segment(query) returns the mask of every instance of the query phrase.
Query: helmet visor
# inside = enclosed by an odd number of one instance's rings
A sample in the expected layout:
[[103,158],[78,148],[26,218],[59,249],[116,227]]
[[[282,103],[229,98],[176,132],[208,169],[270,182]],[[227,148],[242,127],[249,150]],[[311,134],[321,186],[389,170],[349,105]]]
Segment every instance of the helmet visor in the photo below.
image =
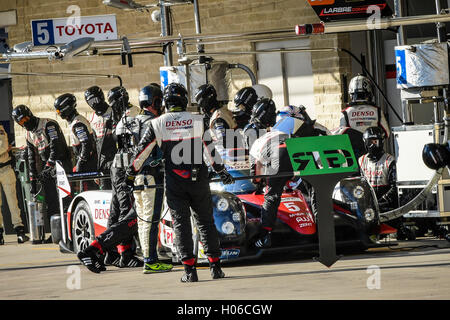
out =
[[29,116],[25,116],[21,118],[17,123],[22,127],[24,127],[26,124],[30,119],[30,117]]
[[380,141],[379,139],[371,138],[369,139],[368,140],[367,145],[370,146],[380,147]]

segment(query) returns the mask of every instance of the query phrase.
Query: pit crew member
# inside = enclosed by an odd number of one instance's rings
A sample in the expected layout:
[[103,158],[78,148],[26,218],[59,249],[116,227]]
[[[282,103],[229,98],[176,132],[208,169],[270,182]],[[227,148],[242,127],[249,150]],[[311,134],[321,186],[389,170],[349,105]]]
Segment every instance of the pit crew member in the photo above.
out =
[[[113,132],[115,125],[113,118],[113,113],[112,109],[105,100],[105,95],[101,88],[97,86],[92,86],[85,91],[84,96],[87,103],[94,111],[90,123],[92,128],[95,133],[97,154],[98,156],[97,167],[99,172],[109,175],[111,165],[117,150],[116,143],[113,136]],[[99,185],[101,190],[111,190],[111,179],[100,179]]]
[[143,267],[143,262],[135,255],[136,249],[133,239],[138,233],[137,215],[135,210],[133,192],[126,180],[126,169],[129,163],[132,153],[134,143],[130,128],[132,119],[126,112],[131,108],[128,99],[128,93],[124,87],[115,87],[108,92],[108,100],[116,115],[123,114],[116,126],[114,133],[115,138],[117,142],[117,150],[111,169],[112,195],[110,209],[110,214],[107,225],[107,229],[101,234],[85,249],[79,252],[77,256],[80,261],[91,271],[95,273],[99,273],[106,270],[105,265],[111,265],[122,268],[125,267]]
[[[56,172],[55,168],[56,160],[60,162],[66,172],[71,172],[72,168],[72,163],[70,151],[68,147],[63,133],[58,123],[54,120],[46,118],[39,118],[33,115],[30,109],[24,105],[19,105],[13,109],[12,116],[16,123],[17,123],[26,130],[26,147],[24,151],[24,155],[28,160],[30,179],[30,192],[33,197],[38,194],[38,180],[44,192],[47,211],[47,218],[49,223],[52,215],[59,214],[60,211],[55,178]],[[40,159],[40,163],[36,163],[36,159]],[[45,241],[50,242],[51,238]],[[42,168],[39,173],[38,168]]]
[[[172,83],[165,87],[163,96],[166,109],[165,114],[153,120],[140,142],[127,172],[131,181],[139,172],[156,145],[161,148],[165,165],[165,188],[167,203],[172,216],[177,249],[180,254],[184,269],[184,273],[181,278],[181,282],[197,282],[198,278],[195,264],[196,260],[193,253],[193,245],[191,223],[191,207],[194,211],[193,216],[196,221],[200,235],[200,240],[203,245],[210,264],[210,271],[213,279],[222,278],[226,275],[221,269],[218,233],[214,224],[211,195],[208,177],[208,169],[203,158],[205,150],[213,157],[214,149],[213,143],[207,145],[203,136],[204,130],[204,121],[202,115],[196,115],[186,111],[188,101],[186,88],[182,85],[177,83]],[[222,164],[209,160],[212,166],[226,185],[235,181]]]
[[[158,261],[157,245],[158,237],[158,228],[162,208],[164,192],[163,188],[147,188],[148,185],[160,185],[164,183],[164,175],[162,163],[162,153],[159,147],[155,147],[152,154],[144,165],[142,170],[135,180],[135,192],[134,190],[135,203],[138,219],[138,225],[139,237],[144,259],[143,273],[147,274],[151,273],[166,272],[172,270],[173,266]],[[142,88],[139,93],[139,105],[141,109],[141,114],[133,118],[132,133],[134,137],[135,141],[139,141],[150,124],[150,120],[160,116],[163,112],[163,108],[162,104],[163,96],[162,92],[159,86],[151,84]]]
[[[254,158],[254,163],[256,163],[256,174],[265,174],[269,175],[286,174],[293,172],[292,165],[285,144],[286,139],[292,137],[303,137],[310,136],[327,135],[329,132],[325,127],[311,120],[304,109],[294,109],[290,115],[283,118],[272,127],[271,131],[267,133],[255,141],[250,151],[250,156]],[[276,219],[277,211],[281,201],[281,195],[287,182],[293,178],[289,176],[278,177],[274,176],[266,179],[267,188],[264,195],[264,202],[261,209],[261,227],[260,234],[254,242],[255,247],[260,248],[266,248],[271,247],[271,235]]]
[[[6,130],[4,128],[0,123],[0,190],[3,190],[7,201],[11,216],[11,220],[14,230],[16,231],[18,243],[23,243],[29,240],[28,236],[26,236],[24,226],[20,214],[21,212],[18,203],[16,185],[16,176],[12,167],[13,161],[10,153],[11,147]],[[4,245],[3,230],[4,232],[3,215],[3,210],[0,214],[0,245]],[[0,208],[2,204],[1,193],[0,195]]]
[[369,127],[380,127],[384,132],[387,139],[390,135],[390,130],[383,112],[380,107],[376,106],[374,100],[373,86],[371,81],[366,77],[362,75],[355,76],[357,77],[352,78],[349,84],[349,93],[351,101],[348,107],[341,112],[340,127],[350,127],[362,133]]
[[[88,120],[77,112],[76,107],[77,103],[76,98],[73,94],[67,93],[59,96],[55,101],[54,106],[56,111],[60,117],[68,122],[70,134],[70,142],[75,158],[75,166],[73,169],[73,173],[97,172],[97,153],[95,141],[95,134]],[[83,184],[83,190],[96,190],[96,184],[92,181],[85,181]]]

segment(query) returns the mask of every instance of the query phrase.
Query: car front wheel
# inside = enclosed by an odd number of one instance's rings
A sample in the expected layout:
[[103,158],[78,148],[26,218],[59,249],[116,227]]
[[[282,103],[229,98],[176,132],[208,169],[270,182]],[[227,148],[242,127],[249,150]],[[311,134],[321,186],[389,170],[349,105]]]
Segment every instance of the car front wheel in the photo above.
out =
[[72,230],[73,246],[75,253],[77,253],[83,250],[88,247],[91,242],[95,239],[95,234],[93,222],[89,206],[85,201],[82,201],[77,204],[74,214],[72,226]]

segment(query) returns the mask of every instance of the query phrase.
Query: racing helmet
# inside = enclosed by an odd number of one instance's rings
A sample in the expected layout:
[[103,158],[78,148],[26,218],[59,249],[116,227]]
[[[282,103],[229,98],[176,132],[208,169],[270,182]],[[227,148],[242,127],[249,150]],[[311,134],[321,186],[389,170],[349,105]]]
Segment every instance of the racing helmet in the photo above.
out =
[[296,106],[294,105],[289,105],[280,109],[277,113],[277,117],[276,121],[278,122],[281,119],[287,116],[299,118],[303,118],[302,112],[306,109],[303,105]]
[[271,90],[268,86],[261,84],[256,84],[252,86],[252,87],[255,91],[259,100],[260,99],[267,98],[272,99],[273,95]]
[[73,94],[69,93],[64,93],[66,94],[61,95],[55,100],[54,105],[55,108],[57,113],[59,114],[61,118],[66,120],[70,119],[73,115],[77,113],[76,108],[76,98]]
[[84,96],[87,104],[99,115],[101,115],[105,113],[109,107],[110,106],[106,103],[104,94],[101,88],[97,86],[92,86],[85,91]]
[[160,84],[153,82],[148,85],[150,86],[155,86],[159,88],[160,90],[161,88]]
[[219,104],[217,100],[217,94],[216,90],[213,85],[209,84],[204,84],[199,87],[195,92],[194,97],[200,108],[206,115],[211,116],[212,112],[219,107]]
[[120,118],[124,113],[127,110],[129,102],[129,97],[128,93],[125,88],[121,86],[119,86],[112,88],[108,93],[107,98],[110,105],[113,110],[114,114]]
[[304,106],[299,106],[297,107],[293,106],[285,110],[290,111],[276,123],[271,130],[281,131],[294,137],[300,137],[313,136],[317,135],[317,130],[315,130],[315,126],[316,120],[311,120]]
[[253,105],[257,102],[258,98],[257,94],[254,88],[250,87],[244,87],[237,92],[234,98],[235,110],[232,111],[235,112],[243,111],[246,113],[250,115],[251,114]]
[[425,165],[430,169],[437,170],[446,166],[450,166],[450,144],[444,145],[434,143],[430,143],[425,145],[423,149],[422,156]]
[[253,107],[251,119],[250,121],[263,128],[267,128],[271,127],[275,124],[276,118],[276,108],[275,104],[273,100],[268,98],[263,98],[257,102]]
[[378,127],[370,127],[363,132],[363,137],[364,145],[369,155],[375,158],[377,158],[384,153],[384,151],[383,144],[385,135],[382,129]]
[[14,108],[12,112],[12,116],[15,122],[28,131],[32,131],[36,129],[38,124],[38,118],[33,115],[31,111],[27,106],[23,105],[19,105]]
[[357,76],[352,78],[349,84],[348,90],[352,103],[372,103],[373,101],[374,95],[372,83],[367,77],[362,75]]
[[172,112],[178,112],[185,111],[187,107],[188,102],[187,91],[183,84],[177,83],[171,83],[164,88],[163,98],[167,111]]
[[139,104],[140,108],[146,110],[150,111],[150,108],[156,111],[158,116],[162,114],[163,110],[162,103],[163,95],[160,87],[155,84],[151,84],[144,87],[140,90],[139,95]]
[[296,136],[296,133],[302,131],[301,128],[304,128],[306,125],[304,120],[297,118],[289,116],[285,116],[285,117],[281,119],[272,127],[271,131],[280,131],[291,136]]

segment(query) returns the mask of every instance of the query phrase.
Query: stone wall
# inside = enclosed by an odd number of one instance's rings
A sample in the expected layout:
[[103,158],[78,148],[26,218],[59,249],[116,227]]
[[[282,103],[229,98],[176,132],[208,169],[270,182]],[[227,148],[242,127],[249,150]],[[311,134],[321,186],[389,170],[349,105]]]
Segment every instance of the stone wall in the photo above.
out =
[[[306,0],[199,0],[202,33],[214,34],[294,28],[295,24],[318,22],[318,19]],[[79,5],[82,16],[106,14],[116,14],[119,34],[130,38],[149,37],[158,37],[161,31],[160,25],[152,22],[150,13],[124,11],[108,7],[102,4],[102,0],[1,0],[0,11],[17,9],[18,25],[8,28],[10,45],[32,40],[30,20],[71,16],[66,11],[69,5]],[[123,80],[123,84],[129,92],[132,103],[137,104],[138,89],[151,82],[159,82],[159,67],[163,65],[162,55],[137,55],[133,57],[134,68],[121,65],[119,56],[85,57],[74,58],[66,62],[50,61],[44,60],[12,63],[12,72],[50,72],[54,73],[71,72],[105,74],[119,74]],[[56,97],[67,92],[73,92],[78,100],[78,111],[89,118],[92,112],[85,102],[83,95],[84,90],[94,84],[103,88],[105,92],[118,84],[118,80],[89,77],[80,78],[21,76],[13,78],[13,106],[26,103],[37,116],[59,119],[53,109],[53,103]],[[341,74],[350,73],[350,59],[336,52],[312,53],[312,64],[314,75],[315,106],[318,121],[331,129],[337,126],[340,111],[342,107],[342,91]],[[174,34],[195,35],[193,5],[180,5],[172,8]],[[348,35],[311,36],[311,46],[317,48],[343,46],[348,47],[350,43]],[[244,51],[253,49],[251,42],[229,42],[205,45],[206,51]],[[237,69],[232,71],[232,79],[230,97],[240,88],[251,83],[245,71]],[[231,63],[241,63],[250,67],[256,75],[255,57],[250,55],[216,57]],[[23,143],[23,131],[15,125],[17,146]],[[156,1],[138,0],[145,5]],[[65,131],[68,124],[59,121]],[[174,64],[178,58],[174,47]],[[187,51],[194,51],[196,47],[189,47]]]

